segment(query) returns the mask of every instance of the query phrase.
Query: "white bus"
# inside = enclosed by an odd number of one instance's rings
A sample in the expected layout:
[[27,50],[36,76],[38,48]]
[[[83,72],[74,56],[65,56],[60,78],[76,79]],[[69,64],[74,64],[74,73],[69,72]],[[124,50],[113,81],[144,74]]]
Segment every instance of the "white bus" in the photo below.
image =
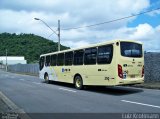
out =
[[82,89],[84,85],[89,86],[111,86],[122,85],[142,83],[144,82],[144,58],[143,47],[141,43],[136,41],[124,40],[115,40],[109,42],[101,43],[82,48],[72,49],[56,52],[44,54],[40,56],[40,68],[39,77],[49,83],[50,80],[54,81],[70,83],[74,84],[77,89]]

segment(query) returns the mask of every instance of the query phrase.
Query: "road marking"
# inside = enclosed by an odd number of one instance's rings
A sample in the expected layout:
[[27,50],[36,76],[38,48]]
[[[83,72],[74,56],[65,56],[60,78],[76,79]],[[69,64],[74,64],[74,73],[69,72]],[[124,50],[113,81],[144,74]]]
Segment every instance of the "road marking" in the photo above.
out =
[[5,77],[9,77],[9,75],[4,75]]
[[40,85],[42,83],[35,82],[31,82],[38,85]]
[[20,79],[18,80],[24,81],[24,79]]
[[133,103],[134,104],[147,106],[158,108],[160,108],[160,106],[159,106],[148,104],[136,102],[125,100],[120,100],[123,102]]
[[72,92],[76,92],[76,91],[64,88],[58,88],[61,90]]

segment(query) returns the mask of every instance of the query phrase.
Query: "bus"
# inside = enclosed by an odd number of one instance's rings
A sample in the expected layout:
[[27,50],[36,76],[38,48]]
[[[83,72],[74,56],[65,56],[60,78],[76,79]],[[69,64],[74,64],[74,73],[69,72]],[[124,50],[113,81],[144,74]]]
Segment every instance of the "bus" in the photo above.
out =
[[144,57],[143,46],[140,42],[132,40],[112,40],[114,41],[103,42],[105,43],[100,43],[84,47],[73,49],[71,49],[50,53],[40,55],[40,59],[39,64],[40,70],[39,75],[40,79],[44,79],[48,84],[51,81],[56,81],[60,82],[71,83],[75,85],[75,88],[79,89],[83,89],[84,86],[109,86],[128,85],[142,83],[144,82]]

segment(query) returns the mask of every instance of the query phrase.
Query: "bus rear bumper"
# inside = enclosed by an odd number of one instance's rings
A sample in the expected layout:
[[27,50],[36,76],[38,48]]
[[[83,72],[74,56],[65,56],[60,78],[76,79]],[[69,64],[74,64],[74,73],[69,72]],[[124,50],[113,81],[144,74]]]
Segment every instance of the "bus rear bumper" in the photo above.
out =
[[144,83],[144,78],[137,78],[139,79],[135,78],[137,79],[119,79],[118,85],[126,85],[135,84],[139,84]]

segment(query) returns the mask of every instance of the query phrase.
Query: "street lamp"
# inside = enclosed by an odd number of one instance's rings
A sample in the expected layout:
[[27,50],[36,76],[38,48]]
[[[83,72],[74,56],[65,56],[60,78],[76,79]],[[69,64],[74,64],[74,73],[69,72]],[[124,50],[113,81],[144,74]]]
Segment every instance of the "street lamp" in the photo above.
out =
[[58,36],[58,51],[60,51],[60,20],[58,20],[58,33],[55,32],[57,31],[55,31],[45,22],[41,19],[39,18],[34,18],[35,20],[39,20],[43,23],[51,30],[52,30],[52,32]]

